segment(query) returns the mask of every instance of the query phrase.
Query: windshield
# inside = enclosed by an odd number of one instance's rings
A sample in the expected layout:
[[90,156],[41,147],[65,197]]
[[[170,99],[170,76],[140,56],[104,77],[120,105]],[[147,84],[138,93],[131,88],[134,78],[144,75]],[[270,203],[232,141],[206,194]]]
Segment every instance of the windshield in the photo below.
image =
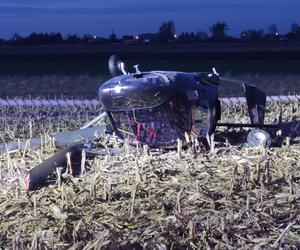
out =
[[130,142],[134,144],[139,142],[154,147],[171,145],[175,143],[177,139],[183,138],[185,132],[190,132],[191,128],[191,116],[189,110],[182,97],[176,96],[158,107],[118,112],[108,112],[114,129],[125,138],[130,138]]

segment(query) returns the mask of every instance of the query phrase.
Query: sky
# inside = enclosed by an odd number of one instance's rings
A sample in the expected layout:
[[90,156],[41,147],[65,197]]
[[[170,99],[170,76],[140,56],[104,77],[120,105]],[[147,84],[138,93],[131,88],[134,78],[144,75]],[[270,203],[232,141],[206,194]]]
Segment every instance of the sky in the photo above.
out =
[[205,0],[156,0],[0,0],[0,37],[6,39],[12,37],[13,32],[24,36],[34,32],[61,32],[64,36],[70,33],[77,33],[78,35],[89,34],[100,36],[109,36],[113,30],[119,37],[125,34],[137,35],[135,34],[157,32],[160,26],[163,22],[171,20],[175,22],[176,30],[178,34],[184,31],[191,32],[205,31],[209,33],[209,26],[219,21],[225,21],[228,25],[230,35],[237,36],[243,31],[252,28],[264,28],[266,31],[269,25],[276,24],[280,33],[284,33],[288,32],[292,23],[296,23],[300,24],[300,0]]

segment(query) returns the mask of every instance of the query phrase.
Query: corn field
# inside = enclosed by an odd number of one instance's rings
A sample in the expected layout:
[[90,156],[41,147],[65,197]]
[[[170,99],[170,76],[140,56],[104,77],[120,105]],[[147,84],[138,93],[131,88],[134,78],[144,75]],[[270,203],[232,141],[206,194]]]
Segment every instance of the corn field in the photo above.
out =
[[[0,249],[300,249],[300,237],[300,101],[288,103],[269,103],[267,109],[267,123],[276,123],[280,120],[279,113],[282,112],[283,125],[281,130],[273,133],[275,147],[253,149],[244,144],[248,129],[232,129],[218,128],[213,136],[208,138],[208,144],[192,140],[187,134],[185,143],[179,143],[174,149],[156,150],[141,146],[132,147],[126,142],[112,142],[104,138],[98,141],[106,149],[121,148],[123,153],[99,155],[91,159],[83,158],[80,175],[76,176],[58,169],[56,175],[57,181],[53,184],[32,192],[27,192],[25,174],[30,169],[50,156],[57,151],[50,140],[38,151],[24,150],[17,150],[0,155]],[[100,106],[54,107],[34,107],[16,106],[14,107],[0,107],[0,139],[5,143],[78,128],[99,113]],[[248,122],[245,105],[241,104],[233,107],[224,106],[222,122]]]

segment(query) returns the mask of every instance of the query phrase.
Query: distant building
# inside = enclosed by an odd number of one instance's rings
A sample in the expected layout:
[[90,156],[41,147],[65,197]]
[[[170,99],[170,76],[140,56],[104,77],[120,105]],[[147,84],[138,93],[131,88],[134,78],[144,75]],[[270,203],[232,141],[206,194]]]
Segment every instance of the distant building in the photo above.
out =
[[101,44],[109,42],[108,41],[108,39],[104,37],[95,36],[94,35],[93,40],[95,44]]
[[154,42],[157,38],[157,33],[144,33],[139,35],[139,39],[143,41],[143,43],[150,43]]

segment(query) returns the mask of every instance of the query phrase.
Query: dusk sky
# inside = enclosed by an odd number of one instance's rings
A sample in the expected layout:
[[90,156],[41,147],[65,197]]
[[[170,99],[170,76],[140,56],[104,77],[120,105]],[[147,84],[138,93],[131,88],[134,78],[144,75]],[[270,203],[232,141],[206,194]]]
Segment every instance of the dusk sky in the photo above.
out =
[[208,31],[208,27],[212,24],[218,21],[225,21],[229,27],[229,34],[237,36],[241,31],[251,28],[264,28],[266,31],[268,26],[275,23],[281,33],[289,30],[292,23],[296,23],[300,24],[300,0],[294,0],[184,0],[150,0],[146,1],[136,0],[0,0],[0,37],[5,38],[9,38],[12,34],[16,32],[22,35],[27,35],[33,32],[60,32],[64,35],[71,33],[76,33],[80,35],[87,33],[102,36],[108,36],[112,30],[119,36],[126,34],[135,34],[152,32],[156,32],[163,21],[174,20],[176,27],[176,32],[189,31],[189,32]]

